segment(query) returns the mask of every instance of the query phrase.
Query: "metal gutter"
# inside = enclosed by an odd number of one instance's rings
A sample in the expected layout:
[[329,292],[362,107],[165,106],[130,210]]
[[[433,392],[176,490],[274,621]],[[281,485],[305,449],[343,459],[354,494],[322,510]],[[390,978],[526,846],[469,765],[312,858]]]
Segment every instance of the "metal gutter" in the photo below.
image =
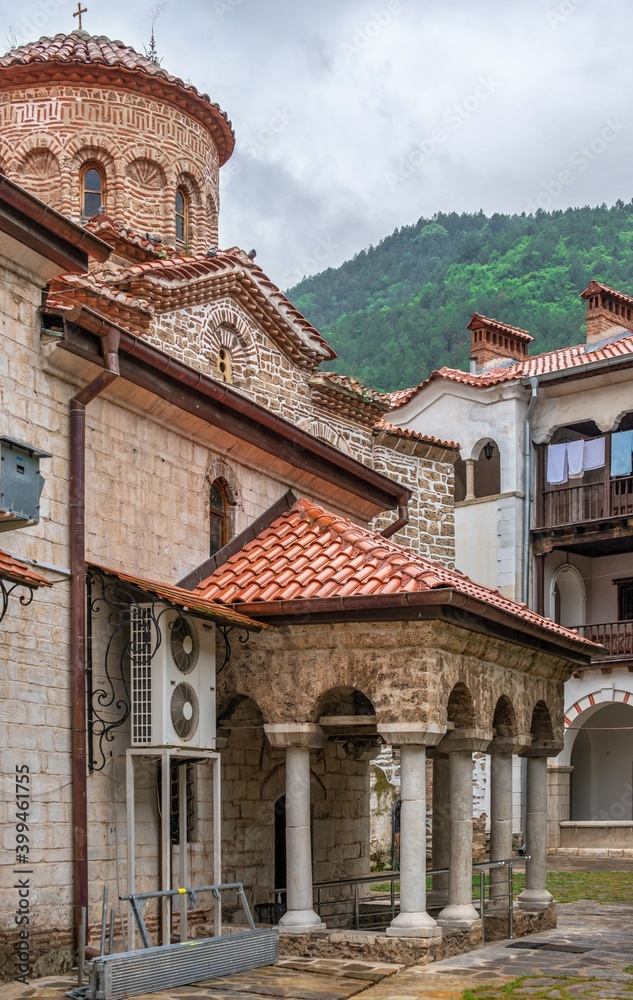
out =
[[[119,363],[121,376],[214,426],[224,429],[261,450],[367,501],[382,510],[407,507],[412,491],[303,430],[232,388],[186,365],[117,326],[120,337]],[[65,338],[59,343],[61,347],[98,364],[103,363],[97,346],[85,337],[84,331],[100,336],[114,325],[83,305],[64,315]]]
[[566,636],[553,633],[543,618],[543,624],[526,620],[477,598],[463,594],[450,586],[432,590],[342,597],[297,599],[273,602],[236,602],[230,605],[251,618],[278,621],[282,618],[287,623],[327,621],[344,620],[413,620],[444,619],[472,630],[478,618],[481,624],[481,630],[491,633],[488,623],[501,628],[494,628],[494,634],[508,641],[540,649],[575,663],[588,663],[603,648],[572,635]]
[[[103,241],[68,219],[26,191],[0,172],[0,201],[14,209],[35,225],[55,236],[74,249],[99,262],[107,261],[113,249]],[[87,267],[81,269],[86,271]]]

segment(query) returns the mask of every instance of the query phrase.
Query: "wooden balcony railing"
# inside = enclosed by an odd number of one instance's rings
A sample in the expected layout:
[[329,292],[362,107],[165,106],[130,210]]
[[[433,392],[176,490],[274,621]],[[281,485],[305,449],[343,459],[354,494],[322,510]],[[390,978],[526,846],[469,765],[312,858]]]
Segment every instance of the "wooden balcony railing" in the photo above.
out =
[[609,480],[608,487],[604,482],[582,485],[568,485],[542,492],[542,522],[536,527],[552,527],[594,521],[614,516],[633,516],[633,476]]
[[633,620],[620,621],[607,623],[588,624],[576,627],[580,635],[605,647],[609,656],[622,656],[633,655]]

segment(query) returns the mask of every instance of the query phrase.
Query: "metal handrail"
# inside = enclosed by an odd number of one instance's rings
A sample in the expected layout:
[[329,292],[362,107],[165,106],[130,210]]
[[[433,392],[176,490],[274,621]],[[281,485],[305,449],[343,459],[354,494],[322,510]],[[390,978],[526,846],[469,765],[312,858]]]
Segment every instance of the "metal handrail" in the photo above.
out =
[[[390,912],[392,920],[396,913],[396,898],[400,895],[395,890],[395,883],[401,879],[400,871],[382,871],[363,876],[313,883],[313,891],[316,896],[315,909],[320,917],[324,906],[340,904],[340,900],[322,900],[322,892],[327,889],[346,887],[354,887],[353,901],[354,907],[354,930],[360,930],[360,886],[380,882],[390,882],[389,905],[385,912]],[[524,855],[507,859],[477,863],[472,866],[472,872],[480,874],[479,897],[472,898],[479,903],[482,928],[482,945],[485,941],[485,912],[486,908],[484,872],[496,869],[506,869],[508,873],[508,891],[495,897],[494,902],[507,900],[507,907],[509,923],[509,939],[514,937],[513,918],[513,870],[515,865],[525,863],[532,856]],[[446,868],[425,870],[426,877],[450,874],[450,869]],[[284,888],[275,890],[275,902],[281,903],[287,890]]]

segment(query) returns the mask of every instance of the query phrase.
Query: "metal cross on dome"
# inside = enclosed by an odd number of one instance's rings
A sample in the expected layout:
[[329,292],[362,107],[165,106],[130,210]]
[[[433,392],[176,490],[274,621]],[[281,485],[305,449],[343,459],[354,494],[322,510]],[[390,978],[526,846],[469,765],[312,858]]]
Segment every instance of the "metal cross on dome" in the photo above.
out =
[[78,3],[77,11],[72,14],[74,18],[78,17],[78,22],[80,31],[82,28],[82,15],[88,11],[88,8],[81,8],[81,2]]

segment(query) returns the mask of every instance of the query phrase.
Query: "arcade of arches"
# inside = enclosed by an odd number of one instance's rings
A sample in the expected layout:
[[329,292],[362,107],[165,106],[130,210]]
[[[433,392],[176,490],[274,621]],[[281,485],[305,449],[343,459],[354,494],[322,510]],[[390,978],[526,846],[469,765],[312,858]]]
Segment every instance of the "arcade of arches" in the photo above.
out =
[[[382,741],[400,747],[401,771],[400,867],[401,909],[386,933],[435,939],[446,928],[468,928],[479,918],[471,902],[472,837],[472,753],[491,754],[491,859],[503,859],[512,855],[512,754],[527,756],[528,793],[527,834],[530,856],[526,889],[519,900],[523,910],[547,910],[552,899],[545,887],[547,818],[547,759],[562,748],[561,699],[567,667],[561,658],[532,652],[528,647],[469,632],[440,621],[392,621],[295,625],[271,630],[251,639],[245,649],[236,649],[220,679],[220,733],[222,747],[224,812],[225,878],[240,877],[250,890],[254,904],[272,902],[275,889],[286,889],[286,911],[279,926],[287,932],[305,933],[325,926],[313,908],[313,883],[369,874],[369,765]],[[426,756],[433,759],[433,866],[449,868],[449,877],[426,900]],[[332,890],[322,917],[331,928],[343,922],[339,889]],[[489,903],[493,907],[506,888],[492,880]],[[440,909],[437,890],[445,889]]]

